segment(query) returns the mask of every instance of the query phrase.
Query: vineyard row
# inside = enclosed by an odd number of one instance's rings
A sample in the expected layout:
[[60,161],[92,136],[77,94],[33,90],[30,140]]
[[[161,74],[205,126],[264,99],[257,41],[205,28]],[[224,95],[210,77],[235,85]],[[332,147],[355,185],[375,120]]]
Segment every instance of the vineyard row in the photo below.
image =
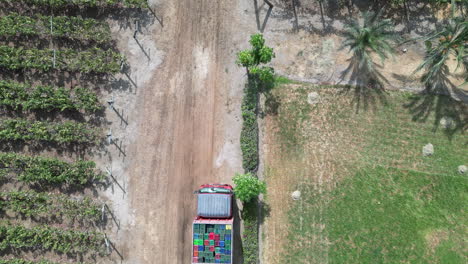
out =
[[0,0],[0,2],[12,4],[17,4],[18,2],[27,4],[32,5],[48,7],[57,7],[55,8],[72,6],[85,7],[122,7],[139,8],[148,7],[148,0]]
[[91,128],[86,124],[71,121],[67,121],[59,123],[43,121],[32,121],[21,119],[8,119],[0,121],[0,140],[8,140],[32,142],[51,142],[63,144],[64,143],[73,143],[92,144],[97,143],[98,137],[98,130]]
[[85,19],[78,17],[59,16],[53,17],[48,16],[36,15],[33,17],[19,15],[16,13],[11,13],[0,18],[0,36],[17,36],[17,34],[29,36],[49,36],[67,38],[75,40],[91,40],[100,43],[109,42],[111,39],[110,29],[107,23],[92,19]]
[[50,194],[45,192],[25,191],[11,191],[7,192],[0,192],[0,210],[4,211],[8,210],[29,217],[39,218],[42,217],[52,218],[56,219],[65,218],[72,221],[76,220],[88,223],[96,223],[101,219],[102,215],[99,205],[94,202],[88,197],[78,200],[72,199],[62,194]]
[[0,106],[10,107],[16,110],[20,109],[27,110],[46,110],[48,111],[57,110],[61,111],[70,110],[78,111],[82,109],[91,113],[103,108],[99,101],[97,95],[92,91],[90,89],[78,87],[73,89],[60,88],[49,86],[39,86],[33,87],[29,84],[10,81],[0,80]]
[[0,259],[0,264],[60,264],[58,263],[45,260],[35,261],[30,261],[22,259],[14,258],[10,258],[12,259]]
[[67,230],[44,226],[40,226],[29,228],[17,225],[2,224],[0,227],[0,250],[12,249],[42,249],[51,250],[62,253],[78,253],[93,252],[104,253],[104,236],[102,233],[94,232],[84,232],[73,230]]
[[119,72],[121,63],[123,60],[123,56],[111,50],[103,50],[99,48],[93,48],[82,51],[78,51],[70,49],[61,49],[57,50],[49,49],[26,49],[21,47],[17,48],[4,45],[0,47],[0,67],[12,70],[29,69],[35,69],[44,71],[48,71],[53,69],[77,72],[92,73],[115,73]]
[[63,184],[74,185],[84,185],[94,181],[101,181],[106,177],[96,169],[96,164],[91,161],[85,161],[81,160],[74,163],[70,163],[54,158],[49,158],[37,156],[27,156],[14,153],[0,153],[0,177],[12,176],[16,176],[18,180],[24,182],[32,184],[49,185]]

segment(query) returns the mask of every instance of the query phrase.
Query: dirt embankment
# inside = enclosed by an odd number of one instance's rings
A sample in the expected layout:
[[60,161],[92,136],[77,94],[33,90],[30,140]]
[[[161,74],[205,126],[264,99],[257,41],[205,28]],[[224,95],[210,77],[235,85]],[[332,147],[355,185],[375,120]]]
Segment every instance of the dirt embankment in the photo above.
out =
[[[139,264],[144,263],[152,264],[189,263],[191,256],[191,222],[195,215],[195,201],[193,191],[201,184],[209,182],[230,183],[234,173],[241,170],[239,139],[241,125],[240,106],[243,85],[245,81],[244,71],[235,65],[235,53],[246,44],[251,25],[247,25],[237,3],[232,1],[190,0],[160,2],[156,11],[163,19],[163,26],[140,38],[151,38],[164,56],[160,65],[152,72],[153,76],[143,85],[137,88],[136,105],[130,114],[135,120],[131,130],[133,134],[127,153],[128,201],[130,218],[123,224],[118,243],[125,263]],[[138,65],[139,61],[132,61],[133,65]]]

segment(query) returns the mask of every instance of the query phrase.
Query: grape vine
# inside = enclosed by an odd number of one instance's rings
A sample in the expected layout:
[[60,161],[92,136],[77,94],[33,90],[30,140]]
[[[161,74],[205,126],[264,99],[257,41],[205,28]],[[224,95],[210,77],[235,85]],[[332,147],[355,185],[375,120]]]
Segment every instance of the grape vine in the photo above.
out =
[[92,19],[85,19],[78,17],[60,16],[52,17],[48,16],[36,15],[34,17],[22,16],[16,13],[11,13],[0,18],[0,36],[15,36],[19,34],[30,36],[47,36],[60,37],[78,40],[91,40],[100,43],[109,42],[111,39],[110,29],[107,23]]
[[30,217],[65,218],[72,221],[78,220],[87,223],[96,223],[101,219],[102,215],[99,205],[95,203],[88,197],[78,200],[71,199],[62,194],[51,194],[43,192],[27,191],[11,191],[7,192],[0,192],[0,210],[4,211],[8,210]]
[[98,134],[97,130],[90,128],[84,123],[80,123],[69,121],[59,123],[36,121],[30,121],[22,119],[8,119],[0,121],[0,141],[5,140],[15,140],[31,142],[53,142],[61,144],[68,143],[73,143],[92,144],[97,143],[98,138]]
[[48,86],[39,86],[33,87],[29,84],[25,83],[19,83],[11,81],[0,80],[0,106],[5,106],[10,107],[16,110],[20,109],[29,110],[48,110],[46,111],[58,110],[62,111],[69,110],[73,110],[77,111],[81,109],[90,112],[94,112],[102,108],[95,93],[89,89],[83,88],[74,88],[73,90]]
[[27,156],[14,153],[0,153],[0,176],[3,172],[4,178],[8,175],[15,175],[18,179],[20,181],[33,184],[48,185],[62,184],[77,185],[84,185],[94,181],[102,181],[105,177],[102,173],[96,170],[96,164],[91,161],[85,161],[81,160],[74,163],[69,163],[53,158],[49,158],[37,156]]
[[0,2],[8,3],[23,2],[27,4],[40,6],[51,7],[64,7],[72,5],[80,7],[108,7],[112,6],[121,7],[129,7],[134,8],[141,7],[139,8],[148,7],[147,0],[0,0]]
[[[17,48],[3,45],[0,48],[0,67],[12,70],[25,69],[36,69],[44,71],[48,71],[54,69],[70,71],[76,71],[88,73],[117,73],[120,69],[120,64],[124,56],[110,50],[104,50],[95,47],[84,51],[79,51],[68,49],[64,49],[56,50],[54,55],[54,50],[50,49],[25,49],[21,47]],[[55,57],[55,66],[54,64]]]
[[45,260],[35,261],[30,261],[22,259],[14,258],[10,258],[12,259],[0,259],[0,264],[60,264],[58,263]]
[[24,249],[39,248],[56,251],[62,253],[83,253],[89,251],[100,252],[100,253],[104,252],[104,236],[102,233],[94,232],[84,232],[73,230],[67,230],[44,226],[40,226],[29,228],[23,226],[6,224],[2,224],[0,227],[0,250],[10,249],[8,248]]

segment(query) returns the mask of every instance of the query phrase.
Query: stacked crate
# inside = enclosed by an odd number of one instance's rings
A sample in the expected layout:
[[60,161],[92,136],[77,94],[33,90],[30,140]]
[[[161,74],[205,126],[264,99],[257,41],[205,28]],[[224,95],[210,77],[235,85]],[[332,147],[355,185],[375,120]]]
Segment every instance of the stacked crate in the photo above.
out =
[[232,225],[216,224],[193,224],[193,263],[231,263]]

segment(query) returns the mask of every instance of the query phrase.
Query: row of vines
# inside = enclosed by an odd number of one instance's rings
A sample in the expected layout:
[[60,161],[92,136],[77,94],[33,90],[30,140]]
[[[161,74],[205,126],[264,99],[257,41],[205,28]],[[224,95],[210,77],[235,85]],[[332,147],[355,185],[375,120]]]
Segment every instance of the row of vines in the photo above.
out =
[[57,16],[50,16],[36,15],[33,17],[20,15],[16,13],[10,13],[7,15],[0,18],[0,36],[6,37],[25,36],[35,36],[67,38],[72,40],[89,41],[94,41],[99,43],[103,43],[111,41],[110,29],[107,23],[93,19],[86,19],[79,17]]
[[139,8],[148,7],[148,0],[0,0],[0,3],[6,3],[11,5],[18,4],[34,5],[38,6],[60,8],[64,8],[72,6],[79,7],[98,7],[102,8],[117,7],[122,7]]
[[[96,195],[98,186],[108,186],[109,180],[88,155],[75,150],[80,149],[92,150],[84,153],[94,153],[95,146],[103,146],[105,137],[101,125],[105,108],[97,88],[88,82],[71,85],[53,85],[63,76],[88,75],[90,80],[109,80],[108,76],[118,74],[125,62],[124,56],[111,47],[116,46],[111,34],[110,27],[104,19],[87,18],[87,10],[98,8],[100,13],[105,9],[132,8],[136,10],[148,7],[148,0],[0,0],[0,124],[0,264],[50,264],[95,262],[97,257],[109,253],[109,242],[105,233],[105,208],[109,209]],[[43,151],[46,146],[48,150],[56,148],[58,153],[68,153],[67,161],[55,154]],[[26,146],[25,152],[16,146]],[[52,254],[44,255],[45,250]],[[73,12],[73,16],[65,15]]]

